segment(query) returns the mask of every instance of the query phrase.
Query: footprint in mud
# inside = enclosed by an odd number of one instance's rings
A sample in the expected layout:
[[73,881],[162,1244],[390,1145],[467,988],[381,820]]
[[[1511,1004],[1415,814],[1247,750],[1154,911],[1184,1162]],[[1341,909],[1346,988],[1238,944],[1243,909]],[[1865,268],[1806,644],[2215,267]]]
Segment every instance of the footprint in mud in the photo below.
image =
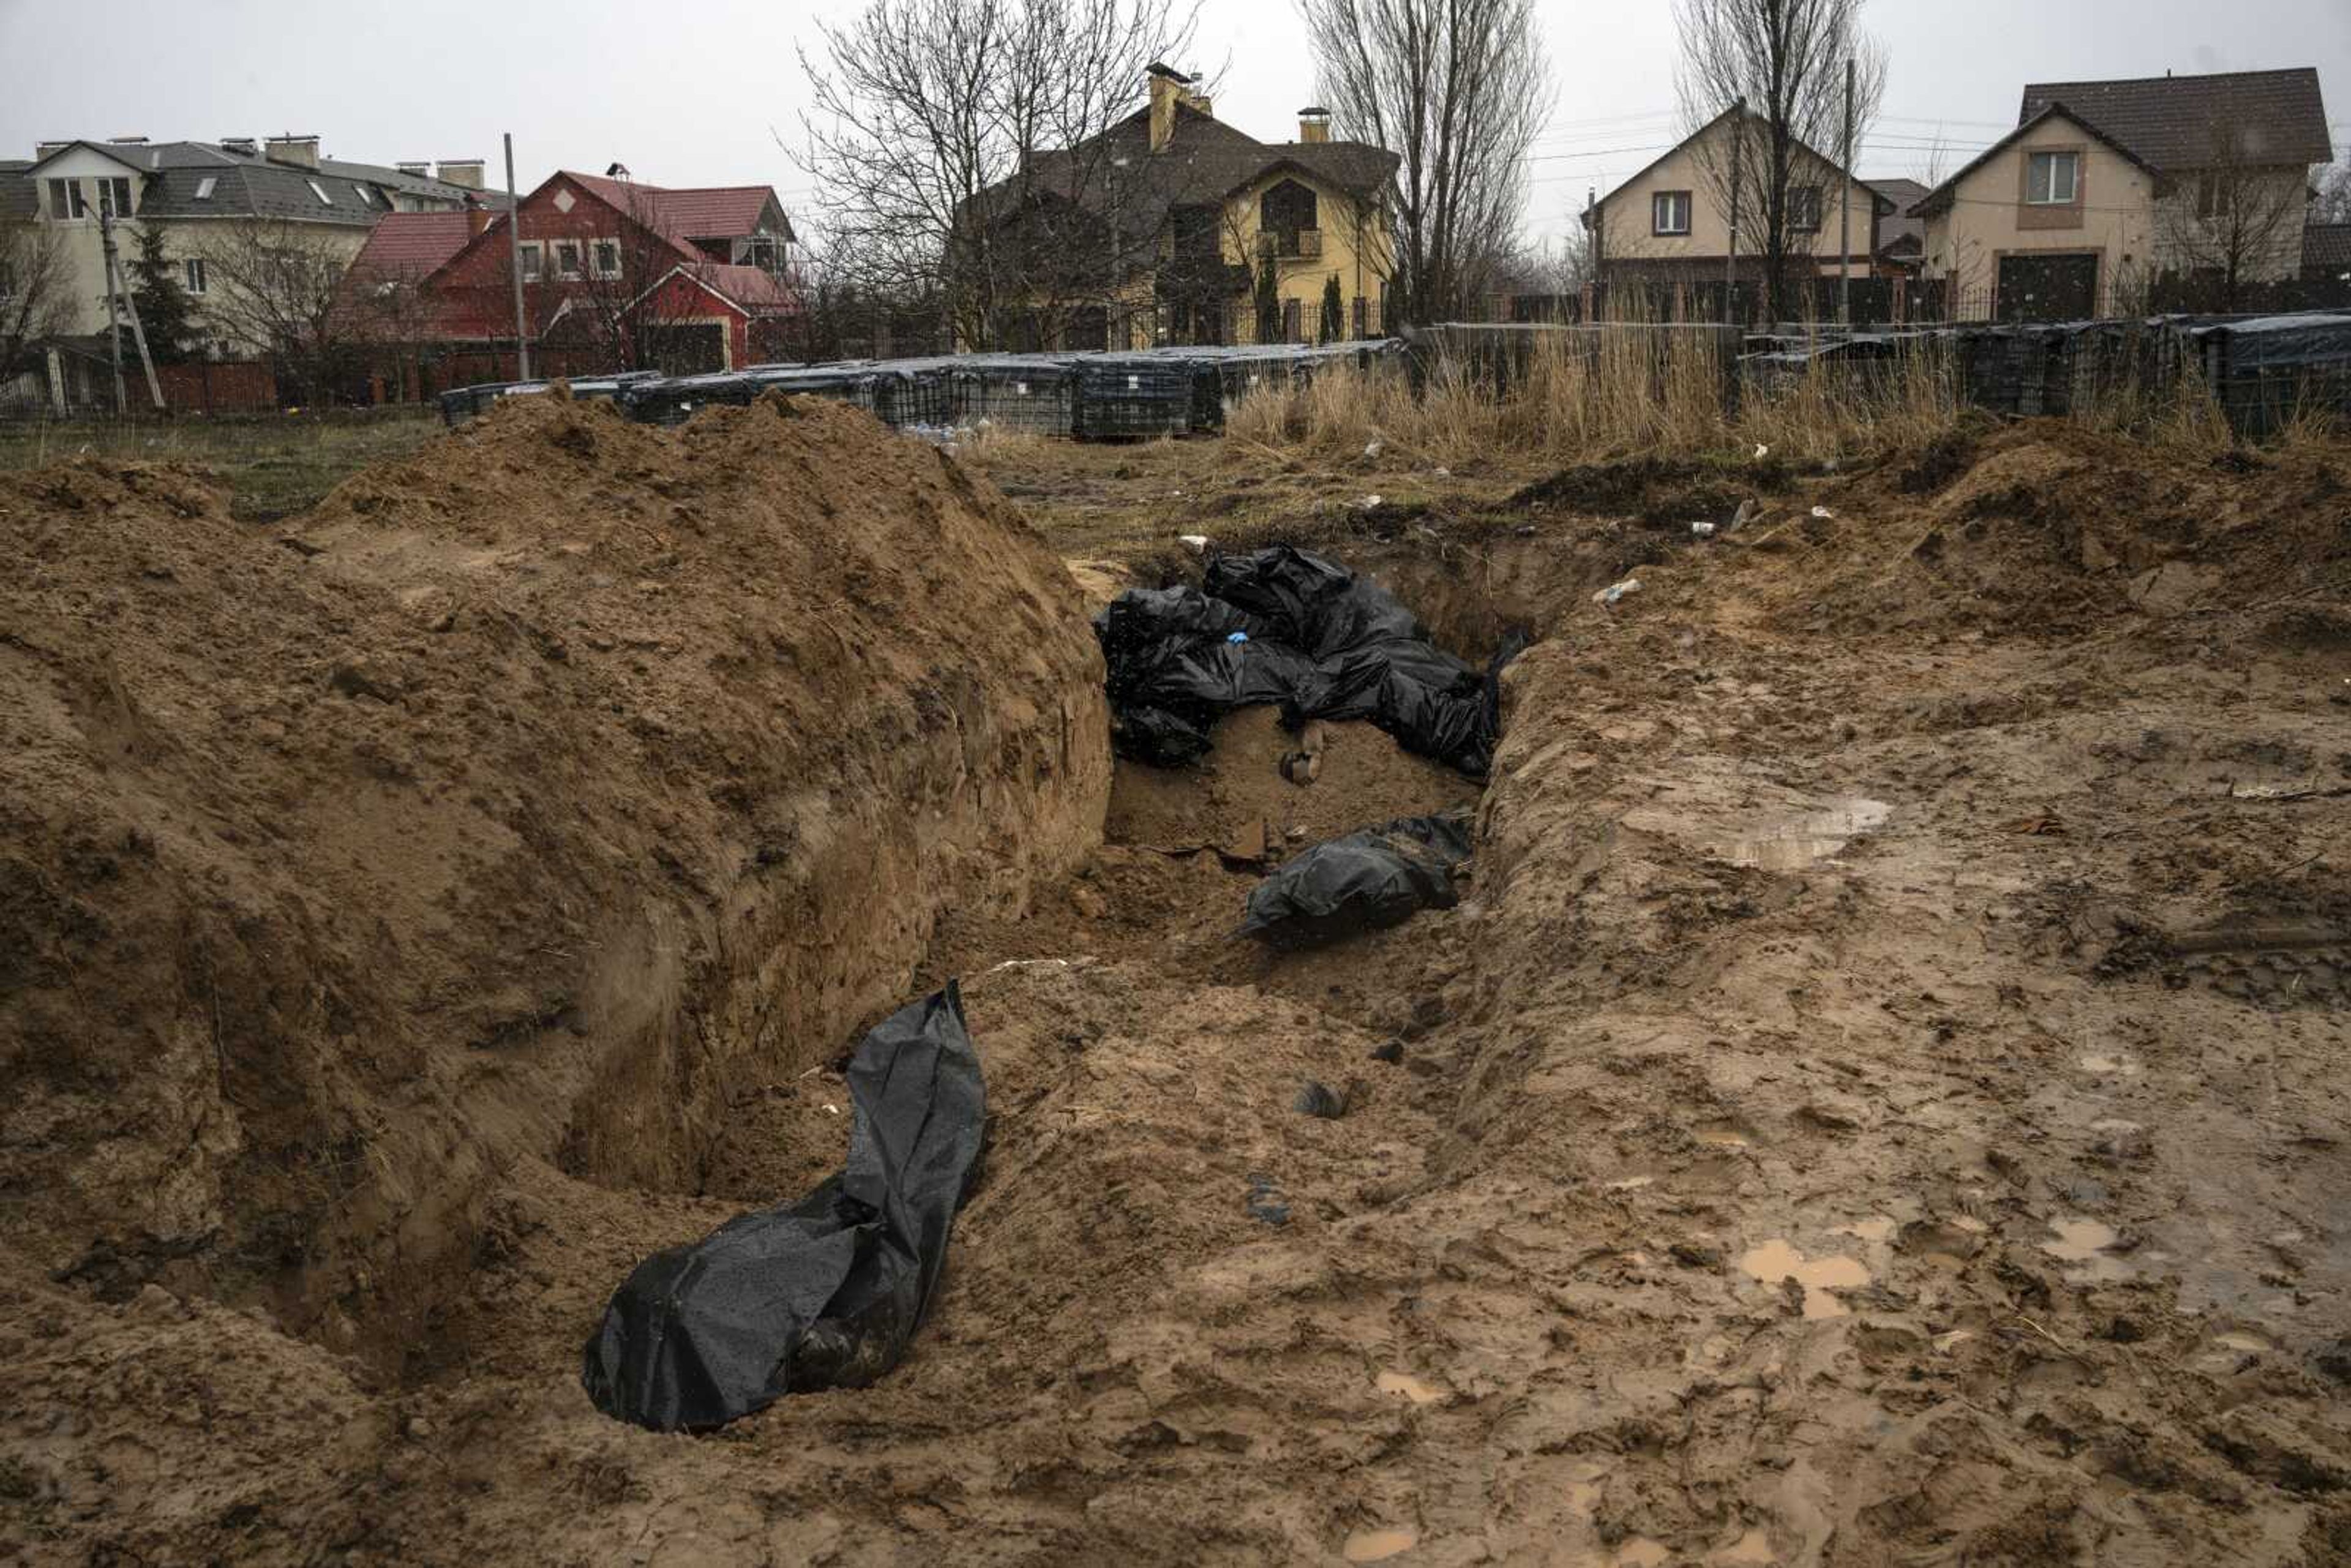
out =
[[2078,1061],[2079,1067],[2085,1071],[2101,1076],[2127,1077],[2139,1076],[2141,1066],[2135,1059],[2124,1054],[2092,1053],[2082,1056]]
[[1926,1263],[1957,1271],[1984,1248],[1988,1228],[1983,1222],[1970,1216],[1958,1216],[1947,1220],[1915,1220],[1900,1228],[1894,1241],[1898,1251]]
[[1834,1255],[1810,1259],[1783,1239],[1774,1239],[1743,1253],[1738,1261],[1740,1270],[1767,1284],[1778,1284],[1793,1278],[1803,1289],[1802,1316],[1809,1321],[1845,1316],[1848,1309],[1832,1291],[1861,1288],[1872,1282],[1868,1270],[1856,1259]]
[[1698,1144],[1715,1148],[1747,1148],[1759,1141],[1759,1134],[1751,1128],[1738,1121],[1730,1119],[1718,1119],[1698,1124],[1691,1129],[1691,1135]]

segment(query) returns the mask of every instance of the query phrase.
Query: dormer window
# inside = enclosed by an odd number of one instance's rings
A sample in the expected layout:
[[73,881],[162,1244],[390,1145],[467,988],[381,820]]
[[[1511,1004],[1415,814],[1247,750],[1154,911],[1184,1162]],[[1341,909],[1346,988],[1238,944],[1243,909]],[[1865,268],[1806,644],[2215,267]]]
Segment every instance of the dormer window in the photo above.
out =
[[128,218],[132,214],[131,183],[127,177],[101,178],[98,183],[101,214],[109,217]]

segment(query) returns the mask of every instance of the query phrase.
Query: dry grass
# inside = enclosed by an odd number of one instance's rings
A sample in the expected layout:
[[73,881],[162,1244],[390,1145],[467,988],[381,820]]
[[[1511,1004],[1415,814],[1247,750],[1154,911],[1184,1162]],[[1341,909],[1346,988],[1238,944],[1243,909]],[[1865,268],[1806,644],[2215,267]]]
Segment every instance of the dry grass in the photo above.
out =
[[[1638,452],[1743,453],[1761,444],[1793,462],[1815,462],[1924,444],[1956,427],[1967,413],[1955,357],[1942,343],[1906,344],[1893,359],[1869,363],[1815,361],[1771,382],[1728,394],[1734,375],[1722,338],[1708,331],[1632,321],[1585,332],[1538,332],[1505,364],[1439,361],[1416,398],[1404,371],[1392,367],[1327,371],[1308,384],[1259,388],[1230,412],[1228,434],[1274,448],[1333,458],[1360,455],[1372,442],[1404,461],[1455,465],[1499,454],[1558,464],[1601,460]],[[2224,450],[2233,440],[2217,401],[2193,368],[2154,392],[2134,373],[2099,376],[2078,401],[2074,417],[2085,423],[2199,455]]]
[[370,414],[264,414],[194,417],[0,422],[0,468],[34,467],[86,455],[113,460],[183,461],[208,465],[231,486],[233,513],[256,521],[283,517],[309,507],[358,468],[406,455],[444,429],[436,410],[429,404]]

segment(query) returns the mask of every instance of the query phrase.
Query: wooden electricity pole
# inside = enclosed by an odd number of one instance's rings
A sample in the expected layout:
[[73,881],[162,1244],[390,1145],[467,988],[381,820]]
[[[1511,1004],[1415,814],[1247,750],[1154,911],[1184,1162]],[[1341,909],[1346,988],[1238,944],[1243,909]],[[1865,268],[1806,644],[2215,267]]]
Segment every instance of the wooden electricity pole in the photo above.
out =
[[1746,125],[1745,99],[1742,95],[1734,103],[1732,114],[1732,143],[1728,221],[1728,243],[1726,251],[1724,325],[1736,326],[1735,298],[1736,262],[1740,193],[1741,160]]
[[1844,71],[1844,107],[1843,165],[1840,187],[1840,266],[1839,318],[1841,324],[1850,332],[1852,319],[1850,310],[1851,264],[1850,259],[1850,195],[1853,183],[1854,132],[1855,58],[1849,54]]
[[517,199],[515,183],[511,132],[504,135],[509,235],[510,267],[518,351],[518,380],[530,381],[532,376],[529,339],[528,330],[521,261]]
[[118,413],[127,413],[127,398],[122,371],[117,302],[118,295],[130,320],[152,403],[160,413],[166,406],[135,303],[130,291],[121,287],[121,274],[114,235],[114,214],[100,211],[100,229],[107,283],[111,358]]

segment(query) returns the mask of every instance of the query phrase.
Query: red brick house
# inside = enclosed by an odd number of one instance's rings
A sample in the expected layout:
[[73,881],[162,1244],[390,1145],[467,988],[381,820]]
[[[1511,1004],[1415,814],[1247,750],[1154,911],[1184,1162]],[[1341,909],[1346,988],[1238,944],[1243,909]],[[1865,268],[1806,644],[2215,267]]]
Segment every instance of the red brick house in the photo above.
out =
[[[780,357],[796,298],[785,280],[793,231],[771,186],[666,188],[566,171],[553,175],[517,204],[526,320],[541,372],[580,373],[645,368],[677,373],[732,368]],[[460,213],[385,214],[350,268],[343,295],[355,331],[394,350],[418,349],[455,368],[434,380],[492,379],[513,371],[516,319],[507,216],[495,199]]]

